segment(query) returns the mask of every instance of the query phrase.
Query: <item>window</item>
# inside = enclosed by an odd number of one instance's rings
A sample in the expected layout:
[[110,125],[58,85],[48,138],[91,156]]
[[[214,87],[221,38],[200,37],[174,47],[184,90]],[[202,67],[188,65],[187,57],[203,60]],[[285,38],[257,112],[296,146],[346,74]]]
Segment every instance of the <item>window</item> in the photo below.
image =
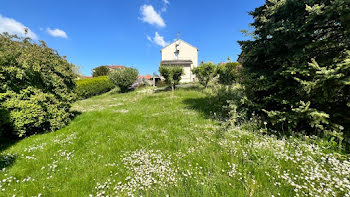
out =
[[174,56],[176,60],[178,59],[179,51],[180,50],[176,50],[174,53]]

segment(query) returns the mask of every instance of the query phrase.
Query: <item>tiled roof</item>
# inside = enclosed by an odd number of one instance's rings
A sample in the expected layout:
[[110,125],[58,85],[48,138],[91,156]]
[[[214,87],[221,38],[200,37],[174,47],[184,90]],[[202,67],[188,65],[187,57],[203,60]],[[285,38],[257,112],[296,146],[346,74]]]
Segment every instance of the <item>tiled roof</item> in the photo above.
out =
[[146,75],[145,76],[146,79],[151,79],[153,77],[149,74],[148,74]]
[[143,78],[148,79],[148,80],[152,78],[152,76],[148,74],[146,75],[139,75],[138,78]]

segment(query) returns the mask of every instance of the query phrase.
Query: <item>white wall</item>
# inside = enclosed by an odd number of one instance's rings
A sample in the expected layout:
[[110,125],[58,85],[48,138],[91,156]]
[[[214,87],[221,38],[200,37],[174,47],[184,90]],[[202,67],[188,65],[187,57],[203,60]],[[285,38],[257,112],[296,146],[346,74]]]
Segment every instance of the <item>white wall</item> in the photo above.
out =
[[187,43],[181,40],[178,40],[169,45],[161,50],[161,56],[162,60],[174,60],[176,59],[174,53],[176,49],[176,42],[180,42],[178,48],[179,52],[178,59],[181,60],[192,60],[192,62],[191,67],[184,67],[184,74],[182,78],[181,82],[190,82],[194,80],[195,76],[191,73],[191,69],[198,66],[198,49]]

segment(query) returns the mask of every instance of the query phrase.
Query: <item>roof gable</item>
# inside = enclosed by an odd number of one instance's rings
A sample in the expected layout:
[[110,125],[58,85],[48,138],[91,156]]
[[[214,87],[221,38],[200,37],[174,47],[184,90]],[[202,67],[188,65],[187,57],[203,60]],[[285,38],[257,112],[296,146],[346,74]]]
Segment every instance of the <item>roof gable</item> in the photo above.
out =
[[197,48],[185,41],[181,39],[178,39],[168,45],[162,48],[161,51],[175,43],[175,42],[180,41],[196,49],[197,49],[198,52],[198,48]]

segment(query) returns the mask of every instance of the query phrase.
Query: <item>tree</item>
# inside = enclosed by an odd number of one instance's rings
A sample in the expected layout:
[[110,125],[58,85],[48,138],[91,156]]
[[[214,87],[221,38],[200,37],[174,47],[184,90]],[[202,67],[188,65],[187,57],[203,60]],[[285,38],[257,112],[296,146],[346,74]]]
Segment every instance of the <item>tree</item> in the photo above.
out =
[[313,0],[301,1],[283,0],[281,1],[268,1],[262,6],[249,13],[255,18],[252,25],[255,29],[254,34],[255,40],[241,41],[242,52],[239,58],[243,65],[244,83],[247,96],[252,102],[252,111],[258,111],[262,116],[266,116],[275,127],[284,130],[302,131],[315,134],[338,133],[342,131],[349,135],[350,122],[349,118],[350,104],[350,66],[349,61],[350,39],[350,2],[342,0]]
[[208,84],[216,75],[216,65],[211,62],[207,62],[209,63],[205,63],[199,64],[201,65],[192,69],[193,74],[195,74],[198,79],[201,85],[202,84],[206,89],[208,85]]
[[109,76],[108,75],[110,71],[110,69],[108,67],[104,66],[100,66],[93,69],[93,77],[105,76]]
[[237,62],[230,62],[228,63],[220,64],[217,69],[217,73],[219,77],[219,83],[225,85],[231,85],[237,80],[238,76],[238,71],[241,66],[241,64]]
[[164,77],[165,79],[166,85],[167,83],[170,87],[171,86],[173,92],[175,90],[175,86],[180,83],[181,77],[181,76],[183,73],[184,72],[182,67],[178,66],[165,66],[161,65],[159,68],[160,75]]
[[109,75],[109,79],[113,82],[112,83],[120,88],[121,92],[127,92],[128,88],[137,80],[138,76],[138,70],[134,68],[131,68],[128,67],[124,68],[120,68],[112,70]]
[[33,42],[28,38],[20,38],[6,34],[0,34],[0,133],[6,134],[14,134],[18,136],[27,136],[36,133],[51,131],[61,128],[69,122],[71,114],[69,110],[72,102],[76,99],[75,91],[75,74],[73,71],[74,65],[67,62],[65,58],[61,56],[54,50],[50,48],[42,41],[39,43]]

